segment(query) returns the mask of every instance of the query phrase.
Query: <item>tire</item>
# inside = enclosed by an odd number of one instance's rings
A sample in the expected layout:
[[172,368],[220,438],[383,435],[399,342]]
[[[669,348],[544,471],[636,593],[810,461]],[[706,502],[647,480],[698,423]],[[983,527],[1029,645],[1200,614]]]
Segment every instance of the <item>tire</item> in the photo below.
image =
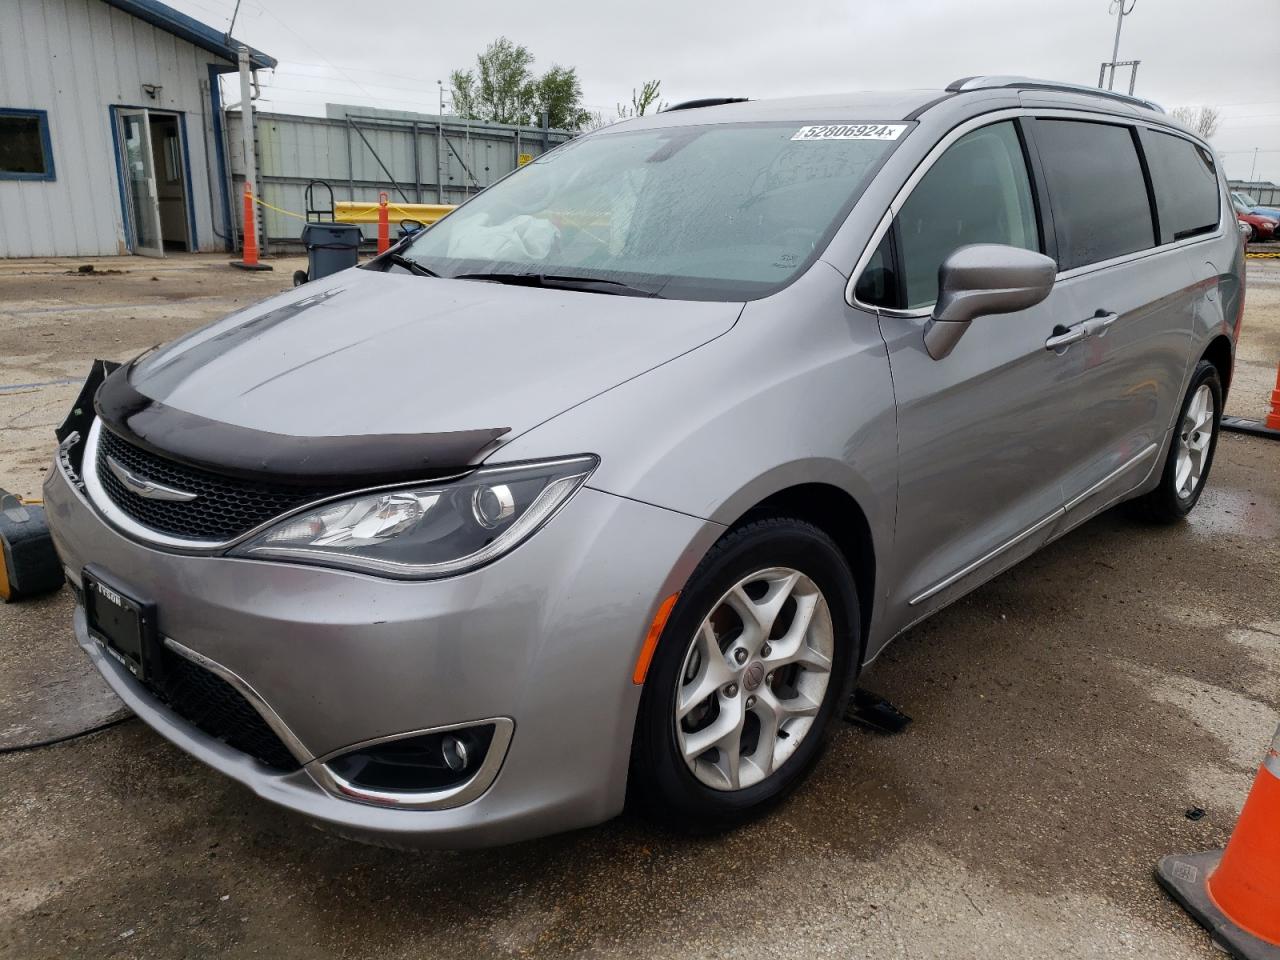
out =
[[308,282],[308,274],[306,271],[298,270],[293,273],[293,285],[296,287]]
[[[1175,523],[1185,518],[1196,505],[1208,480],[1219,435],[1223,401],[1221,381],[1216,367],[1207,360],[1201,360],[1197,365],[1180,409],[1169,451],[1159,484],[1153,491],[1134,501],[1137,512],[1149,520],[1160,523]],[[1188,442],[1192,448],[1198,443],[1202,444],[1199,460],[1192,456],[1192,471],[1198,466],[1198,473],[1191,482],[1180,473],[1180,464],[1188,450]],[[1211,404],[1205,416],[1199,403],[1205,397]],[[1203,439],[1205,426],[1210,430],[1207,440]]]
[[[637,718],[628,788],[632,802],[650,816],[685,832],[702,833],[727,829],[762,815],[786,797],[804,778],[819,757],[832,719],[848,700],[862,651],[858,600],[852,576],[840,549],[823,531],[808,523],[788,517],[758,520],[730,531],[713,547],[690,577],[664,630],[648,672]],[[686,751],[736,724],[739,759],[736,788],[730,778],[730,755],[715,747],[686,760]],[[714,640],[721,660],[701,656]],[[698,704],[681,720],[676,720],[679,705]],[[771,632],[764,629],[770,609],[777,612]],[[778,719],[779,736],[770,738],[771,717]]]

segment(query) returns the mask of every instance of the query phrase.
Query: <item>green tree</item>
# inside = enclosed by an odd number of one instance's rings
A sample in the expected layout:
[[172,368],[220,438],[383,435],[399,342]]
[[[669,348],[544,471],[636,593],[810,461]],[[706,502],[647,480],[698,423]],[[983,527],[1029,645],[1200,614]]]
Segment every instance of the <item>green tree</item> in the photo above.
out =
[[453,110],[460,116],[483,121],[512,124],[529,122],[534,98],[534,82],[531,69],[533,57],[525,47],[513,43],[501,36],[478,55],[475,70],[454,70],[451,76]]
[[660,80],[650,80],[644,82],[639,91],[633,90],[631,105],[618,104],[617,111],[619,119],[627,119],[646,115],[650,107],[654,108],[653,112],[659,112],[666,107],[667,103],[660,100]]
[[453,110],[458,116],[482,121],[513,124],[540,124],[542,111],[547,110],[551,127],[578,130],[590,121],[590,114],[583,108],[581,84],[575,68],[555,65],[539,78],[533,73],[534,58],[527,48],[501,36],[478,55],[475,70],[454,70],[450,76]]
[[579,130],[590,122],[592,116],[582,105],[582,89],[575,68],[555,65],[536,81],[535,90],[536,110],[548,112],[550,127],[573,130]]

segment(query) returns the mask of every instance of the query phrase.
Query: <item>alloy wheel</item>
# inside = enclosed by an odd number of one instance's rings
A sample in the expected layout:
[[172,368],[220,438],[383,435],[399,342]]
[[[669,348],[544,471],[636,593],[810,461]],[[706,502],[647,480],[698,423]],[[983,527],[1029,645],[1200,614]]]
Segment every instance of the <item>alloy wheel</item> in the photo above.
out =
[[828,601],[810,577],[790,568],[767,568],[743,578],[725,593],[704,618],[688,648],[677,681],[674,722],[678,745],[685,763],[699,782],[715,790],[734,791],[760,783],[782,766],[811,731],[830,684],[834,647],[834,631]]
[[1174,480],[1178,497],[1185,500],[1194,494],[1203,476],[1215,427],[1215,403],[1212,391],[1207,384],[1201,384],[1193,396],[1184,413],[1179,429],[1178,444],[1178,457]]

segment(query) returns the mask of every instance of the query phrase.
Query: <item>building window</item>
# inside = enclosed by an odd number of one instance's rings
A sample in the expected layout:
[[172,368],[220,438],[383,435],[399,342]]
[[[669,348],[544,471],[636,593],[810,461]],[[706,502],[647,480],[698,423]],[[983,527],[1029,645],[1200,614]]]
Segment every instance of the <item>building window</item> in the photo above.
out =
[[49,129],[47,112],[40,110],[31,110],[0,108],[0,180],[10,179],[51,181],[56,178]]

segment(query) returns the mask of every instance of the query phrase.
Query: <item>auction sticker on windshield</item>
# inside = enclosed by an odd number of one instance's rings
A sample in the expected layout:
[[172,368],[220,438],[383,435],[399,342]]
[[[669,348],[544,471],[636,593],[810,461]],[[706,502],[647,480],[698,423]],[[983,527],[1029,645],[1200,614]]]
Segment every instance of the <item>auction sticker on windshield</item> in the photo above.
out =
[[792,141],[825,140],[896,140],[906,128],[906,124],[829,124],[807,126],[803,127],[792,136]]

